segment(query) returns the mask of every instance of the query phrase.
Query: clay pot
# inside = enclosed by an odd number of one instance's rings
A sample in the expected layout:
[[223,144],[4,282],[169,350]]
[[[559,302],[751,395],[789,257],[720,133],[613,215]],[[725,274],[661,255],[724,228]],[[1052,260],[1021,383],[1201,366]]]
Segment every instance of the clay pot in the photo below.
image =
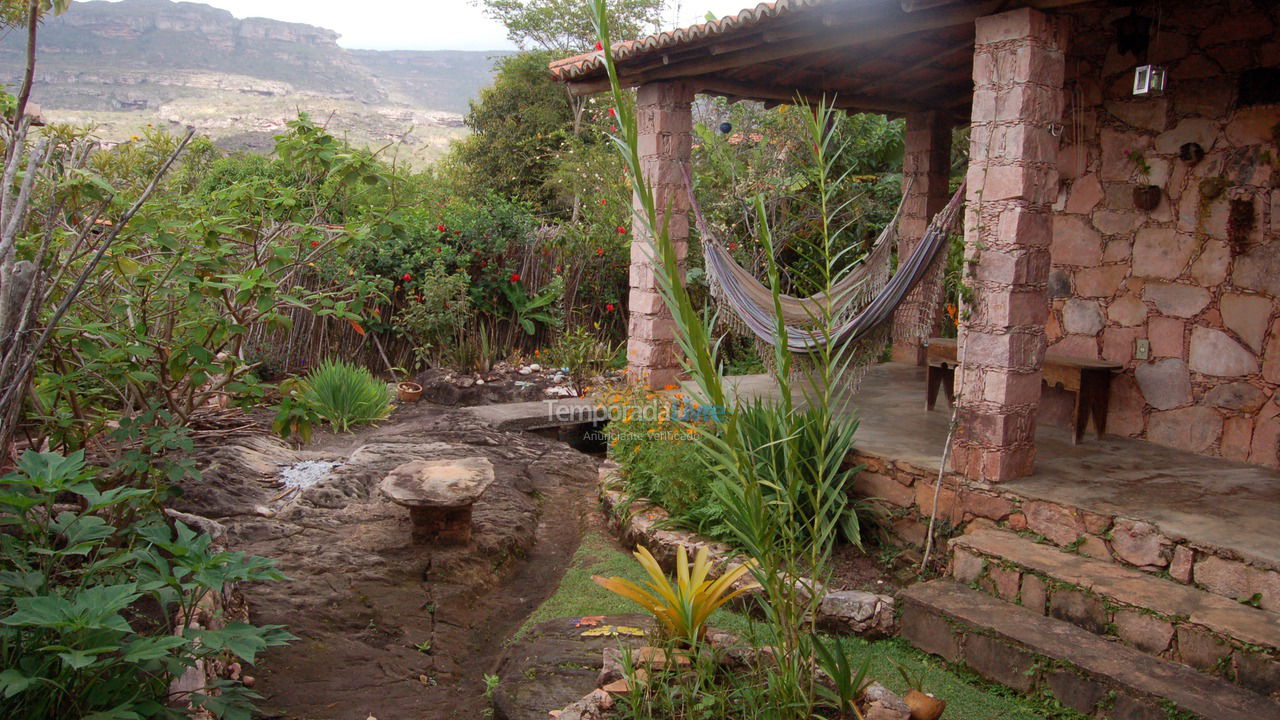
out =
[[397,399],[401,402],[418,402],[423,391],[422,386],[413,382],[400,382],[397,387]]
[[1134,204],[1139,210],[1148,211],[1154,210],[1159,204],[1162,193],[1161,187],[1154,185],[1140,185],[1133,188],[1133,198]]
[[903,699],[911,713],[911,720],[939,720],[946,706],[946,702],[915,689],[907,692]]

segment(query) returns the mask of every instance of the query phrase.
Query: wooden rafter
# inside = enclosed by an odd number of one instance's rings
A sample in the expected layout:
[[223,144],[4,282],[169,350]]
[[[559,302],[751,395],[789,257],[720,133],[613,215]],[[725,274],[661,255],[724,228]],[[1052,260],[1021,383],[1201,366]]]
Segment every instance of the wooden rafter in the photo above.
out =
[[838,109],[899,114],[920,111],[922,107],[891,98],[866,96],[833,88],[822,90],[800,90],[757,83],[742,83],[729,81],[715,77],[699,77],[686,80],[698,91],[706,94],[719,95],[740,100],[761,100],[782,103],[793,103],[799,98],[811,103],[825,102]]

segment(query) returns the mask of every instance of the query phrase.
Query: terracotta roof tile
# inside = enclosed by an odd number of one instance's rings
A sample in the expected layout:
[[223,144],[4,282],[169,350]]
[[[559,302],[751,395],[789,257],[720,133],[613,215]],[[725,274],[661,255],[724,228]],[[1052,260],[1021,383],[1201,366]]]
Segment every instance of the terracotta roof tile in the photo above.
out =
[[[833,0],[777,0],[773,2],[765,2],[717,20],[688,27],[654,34],[638,40],[615,43],[613,47],[615,62],[620,62],[680,45],[709,39],[750,29],[756,25],[774,18],[804,9],[827,4]],[[552,62],[549,67],[552,75],[558,81],[569,81],[598,74],[604,69],[603,51],[598,50]]]

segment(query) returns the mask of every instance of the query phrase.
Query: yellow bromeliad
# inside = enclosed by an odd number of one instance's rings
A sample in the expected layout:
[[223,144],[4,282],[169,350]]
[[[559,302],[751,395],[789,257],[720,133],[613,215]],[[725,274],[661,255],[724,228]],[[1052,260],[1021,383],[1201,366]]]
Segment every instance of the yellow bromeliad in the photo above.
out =
[[712,612],[734,598],[759,586],[753,582],[736,589],[731,586],[750,571],[755,560],[734,567],[714,580],[708,579],[710,567],[705,546],[698,549],[692,568],[690,568],[685,547],[678,548],[674,586],[667,577],[652,554],[640,545],[634,555],[651,579],[644,582],[648,589],[619,577],[605,578],[593,575],[593,581],[605,588],[640,605],[655,616],[665,632],[675,639],[692,642],[702,637],[705,631],[704,625]]

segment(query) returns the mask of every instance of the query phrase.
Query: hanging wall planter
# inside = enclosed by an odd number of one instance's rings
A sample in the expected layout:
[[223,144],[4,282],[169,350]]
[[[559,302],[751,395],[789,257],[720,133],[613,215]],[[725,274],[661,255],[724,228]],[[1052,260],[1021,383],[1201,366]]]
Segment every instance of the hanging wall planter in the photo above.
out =
[[1133,188],[1133,200],[1135,207],[1143,211],[1152,211],[1158,206],[1162,195],[1162,190],[1159,186],[1146,184],[1148,185],[1138,185]]

